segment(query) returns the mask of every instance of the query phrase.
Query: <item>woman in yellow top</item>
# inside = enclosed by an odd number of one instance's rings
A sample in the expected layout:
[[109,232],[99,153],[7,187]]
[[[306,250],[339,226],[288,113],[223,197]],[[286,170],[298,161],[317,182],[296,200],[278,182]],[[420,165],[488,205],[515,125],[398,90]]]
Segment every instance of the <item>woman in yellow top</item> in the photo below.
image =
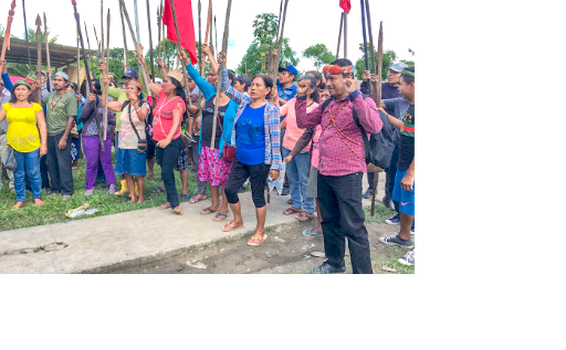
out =
[[30,180],[33,194],[34,204],[37,206],[44,204],[41,198],[41,192],[40,157],[47,153],[47,133],[45,119],[42,107],[38,104],[30,101],[31,93],[31,86],[26,80],[20,80],[15,83],[13,88],[10,102],[5,104],[0,111],[0,122],[7,118],[9,124],[6,135],[8,146],[13,149],[17,162],[17,167],[14,173],[14,185],[18,202],[11,209],[18,209],[25,204],[26,199],[25,186],[25,177],[28,176]]

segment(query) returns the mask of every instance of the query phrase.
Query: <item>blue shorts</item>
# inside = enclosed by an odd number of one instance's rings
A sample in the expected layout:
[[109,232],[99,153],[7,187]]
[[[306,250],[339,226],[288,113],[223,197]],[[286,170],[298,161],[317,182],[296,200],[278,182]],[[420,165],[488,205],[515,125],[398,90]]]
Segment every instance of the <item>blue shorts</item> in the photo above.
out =
[[142,154],[138,153],[136,149],[124,149],[118,148],[116,152],[116,163],[115,172],[119,175],[128,174],[132,176],[146,176],[146,154]]
[[415,216],[415,185],[413,182],[413,190],[409,191],[403,190],[401,186],[401,181],[409,169],[404,169],[404,170],[397,168],[394,187],[392,194],[392,200],[399,203],[399,211],[407,215]]

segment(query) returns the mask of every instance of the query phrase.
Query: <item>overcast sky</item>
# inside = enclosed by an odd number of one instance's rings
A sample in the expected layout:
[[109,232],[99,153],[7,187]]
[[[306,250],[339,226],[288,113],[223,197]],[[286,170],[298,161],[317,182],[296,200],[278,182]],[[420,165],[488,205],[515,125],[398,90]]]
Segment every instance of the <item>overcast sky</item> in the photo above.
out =
[[[341,12],[338,0],[289,0],[284,36],[290,39],[290,45],[300,60],[297,69],[302,70],[313,69],[313,64],[311,60],[302,57],[302,51],[312,45],[323,42],[335,55],[337,43]],[[380,20],[383,22],[384,40],[384,50],[394,50],[400,59],[416,60],[408,51],[409,48],[418,52],[418,48],[413,37],[409,18],[403,9],[408,9],[412,1],[404,1],[401,7],[400,2],[369,0],[372,19],[374,39],[376,46]],[[253,39],[252,23],[256,15],[264,12],[279,13],[280,0],[233,0],[230,21],[230,45],[228,51],[228,67],[235,69],[241,60]],[[76,37],[72,5],[71,0],[26,0],[28,27],[34,27],[36,15],[45,12],[51,35],[58,35],[58,44],[76,46]],[[358,47],[363,40],[361,22],[360,1],[352,0],[352,8],[348,17],[348,58],[355,62],[362,55]],[[82,23],[86,21],[90,32],[91,42],[94,41],[93,24],[100,36],[100,1],[92,0],[76,0]],[[118,0],[104,0],[105,16],[108,7],[111,11],[111,47],[123,47]],[[138,0],[141,41],[145,48],[149,47],[149,38],[146,0]],[[221,46],[227,0],[213,0],[213,11],[217,18],[218,40]],[[17,0],[16,10],[12,26],[12,34],[22,37],[24,30],[22,7],[22,0]],[[149,0],[150,6],[153,43],[157,44],[157,8],[161,0]],[[0,22],[5,26],[10,0],[0,0]],[[208,8],[208,0],[202,0],[202,37],[204,41],[204,30]],[[198,31],[198,1],[192,0],[195,31]],[[134,26],[134,0],[125,0],[128,11]],[[133,49],[133,43],[128,35],[128,48]]]

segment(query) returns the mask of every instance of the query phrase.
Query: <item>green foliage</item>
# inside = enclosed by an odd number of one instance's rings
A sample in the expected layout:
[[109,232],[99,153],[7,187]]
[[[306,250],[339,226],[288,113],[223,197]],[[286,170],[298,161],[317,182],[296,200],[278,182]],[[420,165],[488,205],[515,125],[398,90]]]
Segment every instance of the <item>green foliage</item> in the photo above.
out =
[[402,60],[400,61],[406,64],[411,67],[411,66],[415,66],[415,62],[413,61],[406,60]]
[[[387,75],[389,71],[389,67],[396,62],[397,56],[395,52],[391,50],[387,50],[383,52],[382,71],[382,81],[385,81],[387,79]],[[356,72],[356,78],[360,80],[362,79],[363,73],[365,70],[365,60],[363,56],[357,60],[355,64]],[[370,46],[368,43],[368,63],[369,69],[371,72],[371,53]],[[364,47],[362,43],[359,46],[361,52],[364,53]],[[375,60],[376,58],[375,66],[377,70],[377,51],[375,51]]]
[[[274,13],[265,13],[257,15],[253,23],[254,33],[254,39],[243,58],[237,69],[237,73],[244,73],[250,76],[260,73],[264,73],[268,71],[269,55],[270,50],[275,44],[278,25],[278,20]],[[280,66],[297,65],[299,60],[296,56],[296,52],[291,49],[288,38],[283,38]]]
[[[36,38],[36,30],[33,28],[29,28],[27,29],[28,33],[28,41],[33,42],[37,41]],[[50,44],[56,44],[57,42],[58,35],[57,35],[53,37],[51,36],[51,32],[49,29],[47,32]],[[40,36],[41,42],[45,42],[45,33],[43,29],[42,27],[41,38]],[[25,38],[25,32],[24,34],[24,40]]]
[[325,65],[330,63],[336,58],[324,44],[317,44],[309,47],[303,51],[302,55],[306,58],[313,60],[314,65],[318,71],[323,65]]

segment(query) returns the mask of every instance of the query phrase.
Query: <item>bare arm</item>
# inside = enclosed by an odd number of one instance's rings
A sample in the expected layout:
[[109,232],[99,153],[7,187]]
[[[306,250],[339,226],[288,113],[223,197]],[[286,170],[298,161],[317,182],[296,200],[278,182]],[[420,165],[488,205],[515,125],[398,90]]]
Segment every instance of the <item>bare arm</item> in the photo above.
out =
[[43,110],[39,110],[41,111],[36,112],[36,118],[39,130],[41,140],[40,155],[41,156],[45,155],[47,152],[47,134],[45,118]]
[[2,122],[6,117],[6,111],[4,109],[0,109],[0,122]]
[[405,175],[402,179],[401,182],[401,186],[403,190],[409,191],[413,190],[413,187],[415,175],[415,160],[414,157]]
[[174,136],[178,130],[179,126],[181,122],[181,106],[180,102],[178,102],[177,106],[178,107],[173,110],[173,121],[172,126],[166,139],[161,141],[157,142],[156,147],[166,148],[170,143],[173,139]]

